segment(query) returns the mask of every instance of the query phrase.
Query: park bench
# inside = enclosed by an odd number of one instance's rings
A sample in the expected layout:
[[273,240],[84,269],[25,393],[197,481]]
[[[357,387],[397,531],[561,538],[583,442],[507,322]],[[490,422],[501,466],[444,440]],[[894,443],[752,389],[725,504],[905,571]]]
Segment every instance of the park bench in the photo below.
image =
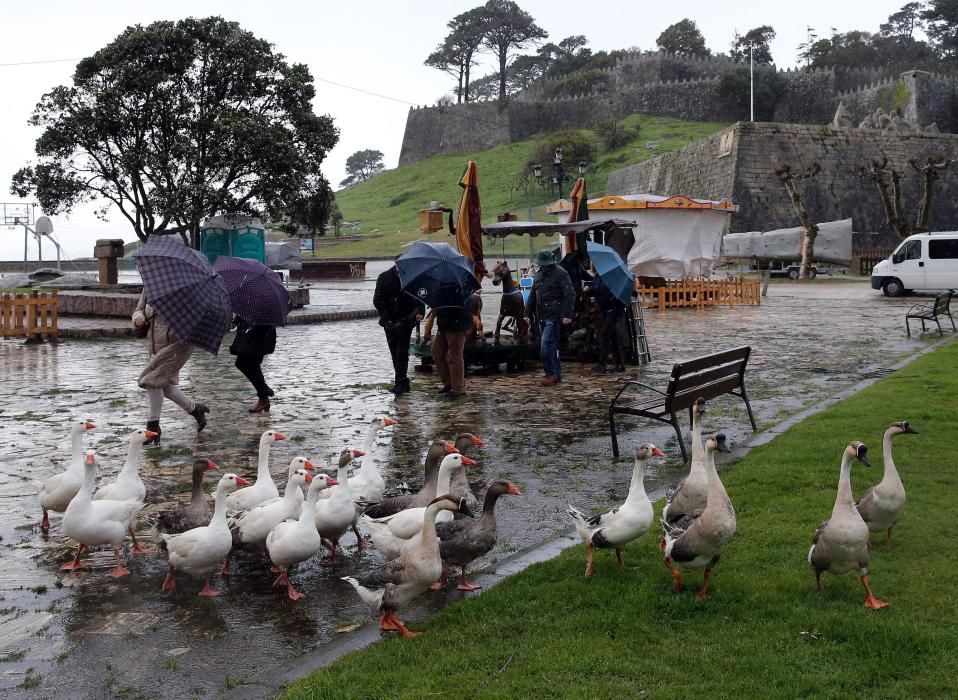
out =
[[[693,405],[700,396],[707,400],[726,394],[740,397],[745,402],[753,432],[756,425],[744,385],[744,374],[750,354],[750,346],[744,346],[734,349],[703,356],[674,364],[665,392],[638,381],[627,381],[609,405],[609,419],[614,457],[619,457],[615,418],[619,414],[643,417],[670,424],[676,432],[684,461],[690,461],[678,421],[678,415],[684,409],[688,409],[691,423]],[[633,397],[631,391],[623,400],[623,394],[631,387],[646,390]]]
[[953,330],[956,330],[955,323],[950,311],[950,301],[953,293],[949,291],[944,293],[937,295],[933,303],[919,304],[914,305],[910,308],[905,317],[907,334],[910,338],[910,330],[909,321],[913,319],[921,320],[922,332],[926,332],[925,321],[934,321],[938,328],[939,334],[943,335],[939,320],[939,316],[947,316],[951,321]]

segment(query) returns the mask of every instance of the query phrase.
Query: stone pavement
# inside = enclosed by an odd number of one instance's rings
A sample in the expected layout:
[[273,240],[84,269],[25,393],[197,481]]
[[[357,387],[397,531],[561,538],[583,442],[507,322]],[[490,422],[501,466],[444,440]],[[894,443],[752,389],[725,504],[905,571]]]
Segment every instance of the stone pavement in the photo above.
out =
[[[381,330],[373,319],[282,328],[276,353],[266,360],[265,372],[277,395],[271,415],[250,416],[245,410],[255,397],[224,349],[218,357],[197,352],[182,375],[184,391],[211,404],[210,426],[198,436],[190,418],[171,405],[164,408],[162,449],[148,450],[143,473],[151,512],[188,497],[191,456],[207,454],[226,469],[255,474],[256,446],[261,431],[276,428],[291,438],[275,446],[270,463],[277,480],[298,453],[327,466],[345,445],[359,446],[369,418],[384,412],[400,422],[379,435],[379,461],[390,484],[421,481],[421,453],[430,437],[470,430],[488,440],[470,476],[477,491],[494,478],[510,478],[526,495],[500,501],[500,539],[485,566],[568,528],[564,507],[570,501],[590,511],[623,499],[628,487],[631,459],[611,460],[606,414],[607,402],[627,377],[662,386],[673,361],[742,344],[754,347],[746,381],[760,428],[777,422],[866,377],[883,375],[896,361],[928,345],[936,336],[905,338],[902,318],[912,299],[890,300],[860,283],[773,284],[762,306],[649,312],[646,318],[654,362],[619,375],[593,375],[588,366],[565,364],[562,385],[546,389],[538,386],[539,371],[467,377],[467,399],[437,397],[433,375],[413,374],[414,392],[397,399],[387,392],[391,375]],[[12,341],[0,342],[4,397],[0,407],[0,548],[5,564],[0,570],[0,692],[21,697],[80,696],[209,697],[301,655],[316,652],[369,617],[369,612],[339,576],[367,571],[381,562],[376,552],[357,551],[351,537],[344,539],[348,561],[338,568],[310,560],[292,578],[308,597],[295,605],[284,597],[256,557],[239,557],[231,582],[214,581],[226,594],[213,600],[196,598],[197,584],[182,582],[173,596],[159,593],[167,561],[160,554],[129,557],[131,576],[115,581],[104,576],[110,564],[109,551],[93,553],[94,570],[65,576],[57,569],[70,555],[55,514],[49,539],[38,532],[39,509],[30,482],[58,472],[68,456],[67,423],[74,418],[91,418],[99,427],[84,442],[99,453],[103,477],[111,477],[124,461],[127,431],[143,424],[146,406],[135,379],[146,358],[143,345],[122,338],[28,346]],[[638,421],[627,426],[622,445],[625,454],[641,442],[654,441],[670,456],[649,475],[649,487],[659,493],[683,468],[671,428]],[[742,403],[728,396],[712,402],[705,428],[725,431],[734,445],[748,439],[748,423]],[[451,590],[424,596],[408,614],[413,620],[461,595]],[[368,305],[372,285],[344,291]],[[639,544],[626,551],[631,565],[649,548]],[[39,684],[32,692],[15,686],[38,676]]]

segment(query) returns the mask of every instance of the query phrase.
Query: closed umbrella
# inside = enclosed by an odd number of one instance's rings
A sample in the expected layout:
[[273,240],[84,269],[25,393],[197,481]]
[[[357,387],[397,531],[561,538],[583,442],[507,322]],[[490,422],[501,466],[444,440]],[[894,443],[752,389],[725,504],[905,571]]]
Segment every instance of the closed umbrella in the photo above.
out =
[[221,342],[229,327],[231,318],[231,307],[229,297],[222,279],[213,269],[205,255],[181,243],[173,237],[154,235],[133,255],[144,286],[148,301],[174,333],[179,341],[190,344],[214,354],[218,353]]
[[[579,177],[570,192],[571,207],[567,223],[571,223],[588,220],[590,218],[587,201],[586,183],[584,177]],[[582,232],[578,234],[574,233],[565,234],[566,248],[566,254],[581,250],[583,241],[586,241],[586,233]]]
[[483,261],[483,249],[481,219],[481,209],[478,188],[478,171],[476,161],[469,161],[459,184],[464,190],[460,203],[458,219],[456,226],[456,241],[459,252],[474,262],[475,277],[480,280],[488,274]]
[[446,243],[434,243],[419,241],[412,244],[396,261],[402,289],[432,308],[449,307],[464,307],[466,300],[481,287],[475,278],[473,261],[462,255]]
[[587,241],[587,250],[596,272],[602,281],[623,304],[628,305],[631,301],[634,288],[634,276],[623,261],[620,255],[613,248],[591,241]]
[[213,268],[222,278],[229,295],[233,312],[251,326],[262,325],[280,326],[285,325],[287,316],[292,307],[292,300],[279,274],[256,260],[226,256],[218,256],[214,263]]

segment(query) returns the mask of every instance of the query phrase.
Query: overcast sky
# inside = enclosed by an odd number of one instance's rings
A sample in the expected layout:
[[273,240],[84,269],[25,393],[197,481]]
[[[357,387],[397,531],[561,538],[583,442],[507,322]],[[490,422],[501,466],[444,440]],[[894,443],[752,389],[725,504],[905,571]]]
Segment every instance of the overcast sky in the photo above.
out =
[[[323,168],[334,188],[343,179],[345,158],[359,149],[372,148],[384,152],[386,168],[396,167],[409,105],[433,104],[440,96],[451,92],[452,82],[446,74],[423,66],[424,59],[447,34],[446,24],[453,16],[483,3],[479,0],[428,0],[319,2],[166,0],[158,3],[135,0],[47,0],[7,3],[2,13],[3,40],[0,44],[0,64],[83,58],[110,42],[128,25],[193,16],[222,15],[274,44],[291,61],[307,63],[317,81],[316,112],[331,115],[340,131],[340,143],[330,154]],[[688,16],[696,21],[711,50],[726,53],[734,35],[764,24],[772,25],[778,33],[771,52],[780,67],[795,65],[798,44],[805,40],[808,25],[821,36],[856,29],[873,31],[906,0],[873,0],[867,4],[815,0],[800,2],[688,1],[681,3],[621,1],[523,0],[519,3],[556,42],[571,34],[585,34],[593,51],[629,48],[654,49],[656,36],[667,26]],[[25,124],[40,96],[57,85],[69,83],[76,60],[28,65],[0,65],[0,202],[16,201],[9,193],[10,176],[33,157],[33,145],[38,133]],[[53,218],[58,237],[69,257],[90,256],[95,238],[135,239],[135,235],[117,213],[105,224],[85,210]],[[23,232],[0,227],[0,259],[23,259]],[[492,70],[488,57],[485,65],[472,73],[476,78]],[[36,244],[30,243],[29,258],[36,259]],[[52,250],[45,244],[43,257],[49,260]]]

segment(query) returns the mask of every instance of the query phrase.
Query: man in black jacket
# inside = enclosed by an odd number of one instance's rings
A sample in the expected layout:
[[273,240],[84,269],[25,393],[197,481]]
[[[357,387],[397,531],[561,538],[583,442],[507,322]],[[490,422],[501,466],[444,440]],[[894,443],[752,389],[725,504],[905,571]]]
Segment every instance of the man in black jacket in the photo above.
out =
[[380,316],[379,323],[384,329],[394,368],[394,385],[391,390],[397,396],[409,391],[411,386],[407,375],[410,339],[412,331],[417,321],[421,320],[425,312],[425,307],[412,296],[402,291],[398,268],[394,265],[378,276],[373,301],[374,305]]
[[527,316],[534,310],[536,318],[541,327],[540,352],[543,365],[544,376],[540,383],[544,386],[551,386],[561,382],[561,366],[559,360],[558,348],[561,325],[571,324],[576,294],[568,273],[557,264],[551,251],[541,249],[533,262],[539,268],[529,300]]

